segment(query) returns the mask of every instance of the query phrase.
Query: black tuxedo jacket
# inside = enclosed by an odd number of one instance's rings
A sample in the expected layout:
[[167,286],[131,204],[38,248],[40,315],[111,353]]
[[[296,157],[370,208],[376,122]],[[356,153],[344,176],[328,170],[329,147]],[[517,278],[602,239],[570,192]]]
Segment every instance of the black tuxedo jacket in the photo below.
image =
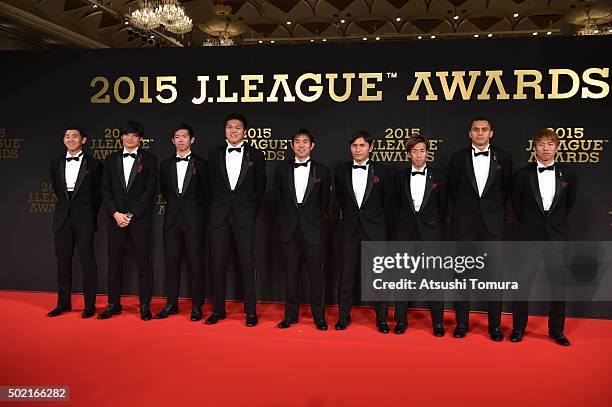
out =
[[505,203],[510,192],[512,175],[512,160],[509,154],[491,145],[489,157],[490,161],[489,172],[482,197],[479,197],[475,175],[472,162],[472,145],[456,152],[452,155],[449,168],[448,183],[449,195],[453,204],[453,215],[452,222],[455,238],[465,233],[481,215],[487,231],[494,235],[502,236],[504,232],[504,211]]
[[577,179],[575,174],[561,164],[555,163],[555,193],[551,207],[547,214],[544,210],[540,192],[537,171],[537,163],[532,163],[516,171],[513,178],[512,197],[513,208],[519,223],[519,240],[568,240],[567,218],[575,202],[577,187]]
[[277,169],[275,175],[275,190],[276,200],[280,211],[278,219],[280,224],[280,238],[282,243],[288,242],[294,234],[295,230],[299,227],[307,243],[311,245],[320,245],[322,238],[322,218],[328,207],[330,198],[330,177],[328,169],[315,161],[311,160],[308,181],[302,204],[297,203],[295,187],[293,162],[284,162]]
[[[123,159],[123,149],[110,154],[105,161],[103,176],[102,191],[104,202],[111,217],[116,212],[134,214],[129,227],[142,228],[152,228],[152,216],[158,176],[157,158],[140,147],[137,151],[137,156],[131,170],[127,187],[124,180]],[[111,219],[112,224],[116,223]]]
[[395,202],[397,211],[394,226],[394,239],[399,240],[410,240],[416,228],[424,241],[437,241],[442,239],[442,227],[447,213],[447,187],[446,176],[431,166],[427,165],[425,189],[422,203],[419,212],[415,211],[411,190],[412,167],[396,172],[394,179]]
[[231,190],[226,167],[225,157],[227,144],[213,149],[209,155],[209,166],[210,182],[212,189],[212,199],[210,213],[210,226],[214,228],[220,226],[224,221],[233,207],[237,223],[244,229],[254,230],[256,218],[264,195],[266,183],[266,163],[262,152],[250,146],[245,141],[241,171],[234,191]]
[[162,162],[159,175],[160,187],[161,192],[166,202],[164,221],[164,229],[170,228],[179,213],[180,212],[188,226],[193,229],[203,229],[205,222],[206,208],[210,200],[210,191],[208,169],[207,161],[198,155],[191,153],[184,180],[181,194],[179,194],[176,164],[176,154]]
[[352,184],[352,161],[340,166],[336,173],[336,195],[343,215],[342,228],[342,236],[344,240],[351,240],[360,223],[369,240],[387,240],[393,216],[393,183],[391,171],[381,164],[369,161],[367,183],[361,208],[358,207]]
[[53,217],[53,231],[58,231],[64,224],[70,212],[80,224],[90,226],[94,232],[97,226],[97,214],[101,204],[102,199],[101,194],[101,188],[103,167],[101,162],[84,153],[80,159],[82,160],[73,194],[72,199],[69,198],[66,186],[65,173],[65,154],[53,160],[50,165],[50,177],[57,199],[55,210]]

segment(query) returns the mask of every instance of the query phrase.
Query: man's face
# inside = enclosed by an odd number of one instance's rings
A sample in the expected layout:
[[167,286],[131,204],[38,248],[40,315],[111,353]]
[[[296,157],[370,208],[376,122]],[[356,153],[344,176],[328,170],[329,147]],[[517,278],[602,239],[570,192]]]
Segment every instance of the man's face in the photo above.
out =
[[175,145],[177,153],[182,155],[190,150],[192,145],[195,141],[195,137],[190,137],[188,130],[184,129],[178,129],[174,134],[171,142]]
[[360,164],[364,162],[369,157],[369,153],[373,150],[373,146],[368,144],[363,137],[358,137],[350,146],[351,154],[354,161]]
[[227,121],[225,129],[225,133],[227,141],[233,146],[240,144],[243,140],[246,134],[246,130],[243,124],[240,120],[236,119],[231,119]]
[[470,139],[474,145],[479,148],[485,148],[489,143],[493,135],[493,131],[491,128],[490,123],[486,120],[475,120],[472,124],[469,134]]
[[303,161],[309,156],[311,152],[314,148],[315,144],[311,142],[309,137],[304,134],[300,134],[295,137],[292,142],[291,146],[293,150],[295,156],[299,161]]
[[544,137],[535,143],[535,150],[537,159],[543,164],[547,165],[553,162],[556,154],[557,148],[556,144],[551,140]]
[[409,156],[412,162],[412,165],[417,169],[421,169],[425,165],[427,157],[427,150],[425,142],[418,142],[409,152]]
[[73,154],[79,151],[86,142],[86,137],[83,137],[79,131],[75,129],[69,129],[65,132],[63,141],[69,153]]
[[141,138],[138,133],[137,133],[131,132],[133,133],[127,133],[122,135],[121,137],[123,145],[124,148],[131,151],[137,148],[139,145]]

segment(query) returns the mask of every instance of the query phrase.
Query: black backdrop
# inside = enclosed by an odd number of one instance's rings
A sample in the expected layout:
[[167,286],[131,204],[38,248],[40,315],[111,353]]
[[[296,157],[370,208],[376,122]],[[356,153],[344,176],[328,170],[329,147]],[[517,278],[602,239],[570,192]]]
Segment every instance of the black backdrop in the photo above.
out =
[[[212,147],[224,142],[222,117],[235,110],[249,118],[251,142],[267,152],[269,189],[278,160],[292,158],[286,141],[297,127],[309,127],[318,139],[313,157],[332,168],[349,157],[347,138],[356,128],[368,129],[377,140],[375,156],[394,167],[406,166],[403,144],[410,133],[419,132],[436,141],[430,158],[437,167],[445,167],[452,152],[468,144],[467,129],[473,116],[490,117],[495,129],[494,144],[512,153],[515,169],[525,165],[530,158],[529,139],[543,127],[558,128],[564,142],[559,159],[576,167],[580,183],[576,208],[570,221],[573,240],[609,240],[611,228],[610,158],[608,153],[611,107],[609,94],[612,39],[580,37],[458,41],[416,41],[405,43],[318,44],[185,49],[87,50],[8,52],[0,53],[0,166],[2,173],[1,203],[3,222],[0,244],[3,251],[0,289],[55,291],[55,262],[50,224],[54,199],[49,187],[48,165],[51,158],[64,153],[62,131],[64,125],[78,123],[85,127],[89,137],[86,149],[101,159],[119,146],[117,126],[126,119],[141,121],[145,127],[145,146],[161,160],[173,153],[169,130],[179,122],[191,123],[197,133],[194,151],[206,157]],[[261,300],[283,300],[285,279],[282,258],[275,231],[277,218],[268,193],[257,224],[257,245],[258,295]],[[338,210],[332,202],[326,225],[328,238],[324,269],[327,282],[326,297],[333,304],[340,266],[337,244]],[[157,202],[153,257],[155,295],[163,294],[163,255],[161,241],[163,200]],[[296,96],[295,81],[304,73],[322,74],[323,92],[319,99],[309,103]],[[197,76],[208,76],[208,97],[219,97],[218,75],[228,75],[227,94],[238,92],[238,103],[223,103],[215,99],[197,105],[191,101],[201,93]],[[470,71],[480,71],[470,97],[463,98],[459,87],[453,97],[445,97],[441,81],[446,74],[450,86],[453,71],[465,72],[465,84],[470,82]],[[106,209],[102,207],[96,243],[100,292],[106,291]],[[176,76],[176,101],[161,104],[156,97],[156,77]],[[514,70],[533,70],[541,73],[541,99],[532,88],[525,88],[523,100],[516,96],[521,74]],[[571,304],[570,315],[612,317],[608,303]],[[263,91],[263,102],[240,102],[245,93],[241,75],[264,75],[264,80],[250,96]],[[346,89],[343,74],[354,73],[351,94],[346,101],[336,102],[329,95],[325,73],[338,73],[334,92],[341,96]],[[406,100],[416,83],[415,72],[430,72],[432,89],[439,100],[428,100],[424,82],[418,89],[419,100]],[[490,83],[489,100],[477,98],[487,81],[486,71],[502,71],[501,81],[509,98],[500,100],[495,80]],[[274,74],[287,74],[289,89],[296,102],[285,102],[283,86],[278,87],[278,102],[266,101],[274,85]],[[571,73],[559,74],[559,91],[553,92],[553,69],[573,70],[578,87],[572,96],[554,100],[548,95],[572,91]],[[374,73],[367,96],[381,92],[381,101],[357,100],[363,91],[359,73]],[[124,288],[129,293],[136,292],[135,266],[130,262]],[[229,296],[240,298],[240,283],[230,272]],[[91,103],[107,80],[110,88],[100,96],[108,95],[110,103]],[[80,267],[75,258],[75,290],[81,290]],[[305,95],[311,97],[312,78],[300,85]],[[141,103],[146,80],[151,103]],[[129,79],[134,83],[134,100],[129,101]],[[165,89],[159,97],[167,100],[173,92]],[[535,77],[525,75],[525,82]]]

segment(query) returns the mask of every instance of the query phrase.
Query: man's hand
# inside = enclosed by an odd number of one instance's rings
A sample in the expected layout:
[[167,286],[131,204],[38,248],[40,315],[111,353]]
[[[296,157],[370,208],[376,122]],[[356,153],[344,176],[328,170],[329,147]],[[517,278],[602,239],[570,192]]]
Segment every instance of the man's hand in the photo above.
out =
[[113,216],[119,227],[122,228],[127,227],[130,222],[130,216],[129,218],[127,214],[125,214],[118,212],[114,212]]

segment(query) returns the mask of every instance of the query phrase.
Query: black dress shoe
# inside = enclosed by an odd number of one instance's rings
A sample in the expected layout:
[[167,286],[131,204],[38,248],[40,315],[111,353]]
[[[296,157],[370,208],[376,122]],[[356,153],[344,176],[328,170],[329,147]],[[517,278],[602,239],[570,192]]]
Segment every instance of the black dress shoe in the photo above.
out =
[[70,306],[57,306],[57,307],[50,311],[47,315],[49,317],[55,317],[60,315],[63,313],[72,311]]
[[495,327],[490,329],[489,328],[489,332],[490,338],[494,341],[499,342],[503,341],[504,337],[504,335],[500,328],[501,327]]
[[179,310],[178,309],[178,305],[168,304],[166,304],[162,310],[157,314],[153,317],[156,319],[164,319],[168,317],[170,315],[174,315],[178,314]]
[[570,341],[565,337],[563,333],[551,334],[549,332],[549,337],[555,340],[556,343],[562,346],[568,346],[570,345]]
[[202,314],[201,307],[193,307],[190,316],[190,321],[200,321],[202,318]]
[[120,314],[122,310],[122,308],[121,304],[108,304],[103,312],[96,317],[99,319],[107,319],[111,318],[111,316]]
[[315,326],[317,330],[326,331],[328,330],[328,325],[327,321],[323,320],[318,320],[320,321],[315,321]]
[[445,330],[443,326],[443,324],[437,323],[438,324],[433,324],[433,332],[434,336],[439,337],[443,337],[445,334]]
[[394,328],[394,333],[397,334],[404,334],[407,328],[407,324],[403,322],[399,323],[397,323]]
[[390,328],[387,322],[388,321],[377,321],[376,324],[377,328],[380,333],[387,334],[390,332]]
[[249,327],[253,327],[257,325],[258,323],[258,318],[256,314],[247,314],[246,317],[246,326]]
[[351,323],[351,317],[340,317],[336,324],[335,325],[335,329],[338,330],[345,330]]
[[151,313],[149,304],[141,304],[140,306],[140,310],[141,320],[146,321],[150,320],[152,319],[152,315]]
[[289,318],[284,318],[277,326],[277,328],[281,329],[285,329],[290,327],[292,324],[296,324],[297,323],[297,319]]
[[81,315],[81,318],[85,319],[93,317],[95,313],[95,308],[85,308]]
[[226,315],[224,312],[223,314],[217,313],[213,313],[205,320],[205,324],[210,325],[218,323],[219,320],[223,320],[226,319]]
[[453,336],[456,338],[463,338],[465,337],[467,332],[467,328],[463,325],[457,325],[453,332]]
[[524,332],[521,330],[512,330],[510,337],[510,341],[513,342],[521,342],[523,338]]

